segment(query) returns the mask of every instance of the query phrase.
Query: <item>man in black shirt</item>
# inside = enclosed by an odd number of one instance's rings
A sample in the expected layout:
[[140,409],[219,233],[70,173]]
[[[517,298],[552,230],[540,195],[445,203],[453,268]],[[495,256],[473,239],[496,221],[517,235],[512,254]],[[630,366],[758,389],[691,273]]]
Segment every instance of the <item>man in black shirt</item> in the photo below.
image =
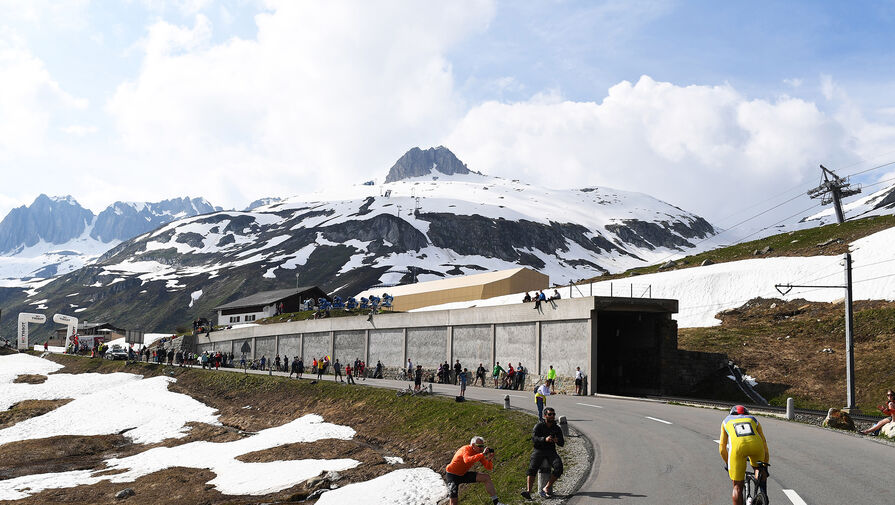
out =
[[533,448],[527,473],[527,490],[521,494],[525,499],[530,500],[533,483],[544,459],[549,462],[552,468],[552,472],[547,484],[539,493],[542,498],[553,498],[552,487],[555,482],[563,473],[563,463],[556,450],[556,446],[564,447],[564,439],[562,431],[556,422],[556,412],[551,406],[544,409],[544,420],[535,425],[532,436]]

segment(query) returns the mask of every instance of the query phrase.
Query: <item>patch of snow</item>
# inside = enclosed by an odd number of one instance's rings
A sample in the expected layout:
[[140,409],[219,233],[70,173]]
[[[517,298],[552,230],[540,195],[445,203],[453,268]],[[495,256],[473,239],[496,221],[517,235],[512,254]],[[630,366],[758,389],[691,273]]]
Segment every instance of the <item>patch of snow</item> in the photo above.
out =
[[191,298],[190,302],[188,306],[189,307],[191,308],[198,299],[202,296],[203,292],[202,290],[199,290],[192,292],[190,296]]
[[397,470],[368,481],[350,484],[344,487],[324,493],[317,502],[318,505],[342,505],[348,503],[374,503],[378,505],[436,505],[448,496],[448,490],[441,476],[430,468],[414,468]]

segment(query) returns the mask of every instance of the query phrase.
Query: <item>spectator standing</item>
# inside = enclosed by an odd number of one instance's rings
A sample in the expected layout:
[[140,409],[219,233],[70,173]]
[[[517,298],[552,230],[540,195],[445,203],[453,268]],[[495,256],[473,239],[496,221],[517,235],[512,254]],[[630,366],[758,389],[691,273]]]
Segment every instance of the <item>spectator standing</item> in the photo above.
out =
[[564,439],[562,431],[556,423],[556,414],[553,408],[548,407],[544,412],[545,418],[534,426],[532,436],[533,448],[527,473],[526,484],[526,491],[521,494],[525,499],[530,500],[534,480],[544,460],[548,461],[552,469],[551,475],[545,487],[538,492],[542,498],[550,498],[554,496],[552,490],[553,485],[563,472],[563,463],[556,450],[556,446],[564,447]]
[[313,362],[311,372],[313,374],[317,374],[319,365],[317,359],[315,358],[313,358]]
[[296,356],[293,361],[294,363],[296,359],[298,363],[298,365],[297,370],[298,368],[297,376],[298,378],[302,378],[304,370],[304,365],[303,358],[301,357]]
[[556,371],[551,364],[547,373],[547,377],[546,382],[549,386],[551,390],[551,394],[555,394],[555,385]]
[[460,388],[460,397],[465,398],[465,393],[467,384],[468,376],[468,370],[464,368],[463,370],[459,372],[457,377]]
[[449,505],[458,505],[458,493],[460,484],[479,482],[483,483],[494,505],[501,505],[489,474],[471,471],[472,467],[479,462],[489,471],[493,469],[494,450],[484,445],[483,437],[475,436],[470,440],[470,444],[462,447],[456,451],[451,461],[445,469],[445,479],[449,492]]
[[341,370],[342,366],[340,363],[338,358],[336,358],[334,365],[333,363],[334,377],[334,381],[338,380],[341,382],[345,382],[342,376],[342,372]]
[[383,377],[383,368],[382,364],[380,360],[377,360],[377,363],[376,368],[374,374],[374,378],[377,378],[382,379]]
[[576,387],[575,395],[581,395],[583,379],[583,374],[581,371],[580,367],[576,367],[575,382],[575,389]]
[[318,380],[322,380],[323,371],[324,371],[325,364],[322,359],[317,361],[317,378]]
[[524,390],[525,376],[526,370],[519,361],[516,370],[516,379],[515,390]]
[[261,369],[264,370],[267,364],[266,355],[262,355],[260,362]]
[[506,375],[504,388],[511,389],[514,384],[516,371],[515,370],[511,363],[509,363]]
[[277,354],[274,361],[274,369],[277,371],[279,371],[281,366],[281,359],[279,354]]
[[355,384],[355,382],[352,376],[352,371],[353,371],[351,366],[349,362],[345,367],[347,382],[349,384]]
[[287,377],[291,378],[293,373],[297,374],[296,375],[296,378],[298,378],[298,363],[297,359],[293,359],[291,368],[289,371],[289,376]]
[[547,397],[551,395],[550,389],[546,383],[539,386],[536,390],[535,394],[536,406],[538,411],[538,415],[539,421],[544,421],[543,412],[545,407],[547,403]]
[[458,384],[460,374],[463,369],[459,361],[459,359],[457,359],[454,365],[454,385]]
[[408,358],[407,363],[407,376],[408,380],[413,380],[414,372],[415,370],[413,366],[412,362],[410,358]]
[[289,361],[288,356],[285,356],[284,354],[283,361],[283,366],[282,370],[287,372],[290,371],[289,366]]
[[504,372],[504,369],[500,366],[500,362],[496,362],[496,363],[492,371],[492,376],[494,383],[494,387],[496,390],[499,386],[499,379],[501,372]]
[[476,376],[474,381],[474,385],[478,382],[479,378],[481,381],[481,386],[485,388],[485,380],[486,370],[481,362],[476,371]]
[[422,377],[422,369],[421,365],[417,365],[417,367],[414,373],[414,391],[420,391],[421,387]]

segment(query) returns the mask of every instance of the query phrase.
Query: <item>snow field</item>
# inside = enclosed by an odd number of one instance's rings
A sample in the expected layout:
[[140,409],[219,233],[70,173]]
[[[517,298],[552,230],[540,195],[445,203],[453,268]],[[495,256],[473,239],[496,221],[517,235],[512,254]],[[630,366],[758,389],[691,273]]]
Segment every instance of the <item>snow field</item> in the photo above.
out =
[[[562,297],[599,296],[630,296],[630,284],[635,284],[635,296],[642,296],[647,286],[653,298],[679,299],[679,313],[674,315],[680,327],[702,327],[718,325],[721,321],[714,316],[719,312],[741,306],[754,297],[775,298],[790,300],[798,298],[819,302],[834,302],[844,298],[844,289],[814,288],[794,288],[784,295],[777,291],[775,284],[786,284],[844,286],[844,269],[841,256],[783,257],[744,260],[638,276],[628,279],[619,279],[579,285],[570,292],[569,288],[559,288]],[[890,247],[895,240],[895,227],[860,239],[851,244],[853,271],[853,299],[858,300],[895,300],[895,258]],[[518,293],[489,299],[445,304],[416,309],[420,311],[462,308],[476,306],[493,306],[520,303],[525,293]]]
[[[49,413],[23,421],[0,431],[0,445],[16,441],[64,435],[105,435],[122,432],[137,443],[153,443],[184,436],[187,421],[220,425],[216,411],[188,396],[168,391],[167,386],[176,379],[165,377],[144,378],[131,374],[54,374],[62,365],[26,354],[0,356],[0,410],[26,399],[53,399],[74,398],[71,402]],[[176,466],[211,470],[216,477],[208,482],[226,495],[261,495],[283,490],[326,471],[342,471],[357,467],[361,463],[352,459],[310,459],[256,463],[245,463],[235,459],[241,455],[287,444],[328,439],[350,440],[356,433],[351,427],[327,423],[317,414],[308,414],[283,425],[267,429],[242,439],[224,443],[197,441],[173,447],[157,447],[128,457],[105,460],[108,468],[99,471],[85,470],[24,476],[0,481],[0,500],[19,500],[48,489],[61,489],[105,481],[127,483],[155,472]],[[343,503],[346,498],[373,498],[373,503],[403,505],[436,503],[447,496],[447,489],[437,473],[426,467],[398,470],[366,482],[352,484],[323,495],[319,503]],[[12,383],[20,374],[40,374],[49,377],[43,384]],[[400,463],[400,458],[390,458],[389,464]],[[113,475],[103,475],[110,470],[123,471]]]

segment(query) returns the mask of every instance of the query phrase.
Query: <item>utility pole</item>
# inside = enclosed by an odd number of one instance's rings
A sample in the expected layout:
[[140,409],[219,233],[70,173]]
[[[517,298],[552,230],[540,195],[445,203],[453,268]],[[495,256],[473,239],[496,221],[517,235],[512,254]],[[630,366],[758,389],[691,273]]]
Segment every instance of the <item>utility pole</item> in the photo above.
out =
[[846,370],[847,392],[847,408],[849,412],[855,412],[856,408],[855,401],[854,368],[853,321],[852,302],[852,269],[850,252],[844,255],[845,277],[845,322],[846,344]]
[[806,285],[776,284],[775,288],[784,296],[790,292],[793,288],[828,288],[845,289],[845,312],[846,354],[846,407],[843,409],[850,413],[857,413],[855,402],[854,369],[853,322],[852,299],[852,277],[851,258],[850,253],[845,253],[843,260],[845,281],[845,285],[841,286],[835,285]]
[[844,222],[844,215],[841,202],[842,198],[861,193],[861,187],[852,188],[847,178],[843,179],[838,176],[833,172],[820,164],[824,181],[817,187],[806,192],[812,199],[820,197],[822,205],[834,204],[837,220],[840,225]]

